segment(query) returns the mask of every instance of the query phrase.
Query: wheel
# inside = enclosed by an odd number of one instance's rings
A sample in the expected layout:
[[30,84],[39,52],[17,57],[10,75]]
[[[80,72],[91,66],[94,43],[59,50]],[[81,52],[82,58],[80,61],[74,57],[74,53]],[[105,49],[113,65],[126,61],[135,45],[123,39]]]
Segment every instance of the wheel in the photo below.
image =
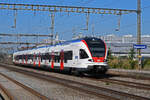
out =
[[75,71],[75,76],[82,77],[83,76],[83,72],[76,70]]

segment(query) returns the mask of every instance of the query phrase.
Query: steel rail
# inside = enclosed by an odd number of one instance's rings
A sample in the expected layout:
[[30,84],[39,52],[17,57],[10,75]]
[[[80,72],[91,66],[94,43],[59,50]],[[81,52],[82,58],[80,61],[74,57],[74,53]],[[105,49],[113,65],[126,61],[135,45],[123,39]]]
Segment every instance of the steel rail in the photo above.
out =
[[42,99],[43,100],[49,100],[47,97],[34,90],[31,88],[30,88],[23,84],[5,75],[1,73],[0,74],[0,75],[6,78],[16,84],[20,86],[29,92],[38,97]]
[[139,87],[141,89],[145,89],[150,90],[150,84],[145,84],[133,82],[126,81],[114,79],[108,79],[112,81],[117,81],[122,83],[133,84],[132,87],[134,85],[138,85],[134,87],[138,88]]
[[0,93],[4,100],[15,100],[11,93],[1,84],[0,85]]
[[148,76],[138,74],[134,75],[136,74],[128,73],[130,74],[118,72],[117,71],[115,72],[108,71],[107,74],[108,76],[112,76],[123,77],[135,79],[148,80],[150,80],[150,76],[146,75]]
[[[99,81],[111,83],[115,84],[122,85],[130,87],[139,89],[150,90],[150,85],[149,84],[145,84],[132,82],[120,80],[114,79],[95,79],[95,81]],[[93,79],[92,78],[92,80],[93,80]]]

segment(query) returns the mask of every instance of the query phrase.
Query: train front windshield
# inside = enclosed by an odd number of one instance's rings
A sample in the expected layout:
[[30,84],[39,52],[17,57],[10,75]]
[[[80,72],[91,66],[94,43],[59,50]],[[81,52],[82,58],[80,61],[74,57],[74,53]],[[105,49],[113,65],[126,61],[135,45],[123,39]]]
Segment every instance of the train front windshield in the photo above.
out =
[[86,41],[86,42],[92,55],[92,57],[104,57],[105,55],[105,46],[104,42],[100,39],[96,38],[89,38],[84,40]]

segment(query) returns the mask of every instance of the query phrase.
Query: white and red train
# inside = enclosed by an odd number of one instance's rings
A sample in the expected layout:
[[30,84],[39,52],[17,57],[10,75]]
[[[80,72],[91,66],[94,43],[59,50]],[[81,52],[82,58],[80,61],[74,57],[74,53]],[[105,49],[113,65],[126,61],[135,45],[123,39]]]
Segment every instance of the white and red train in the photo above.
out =
[[13,63],[19,65],[24,65],[38,67],[46,67],[50,69],[57,69],[61,71],[67,71],[71,72],[73,71],[77,73],[83,73],[81,72],[88,73],[104,73],[107,71],[108,67],[106,60],[107,58],[107,50],[105,42],[100,39],[92,37],[85,37],[85,38],[69,41],[55,45],[51,46],[44,46],[36,48],[29,50],[19,51],[14,53],[13,56]]

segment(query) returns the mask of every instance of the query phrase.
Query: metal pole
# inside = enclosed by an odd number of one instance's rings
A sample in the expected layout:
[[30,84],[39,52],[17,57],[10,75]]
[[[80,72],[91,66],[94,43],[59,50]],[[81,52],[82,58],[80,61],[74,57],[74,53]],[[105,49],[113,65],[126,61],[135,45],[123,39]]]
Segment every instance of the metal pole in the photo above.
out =
[[50,30],[51,28],[51,33],[52,37],[51,38],[51,45],[53,45],[53,41],[54,31],[54,20],[55,14],[53,13],[51,13],[51,25]]
[[[140,45],[141,43],[141,0],[138,0],[137,3],[137,44]],[[141,67],[141,49],[137,49],[138,57],[138,68],[140,71]]]

